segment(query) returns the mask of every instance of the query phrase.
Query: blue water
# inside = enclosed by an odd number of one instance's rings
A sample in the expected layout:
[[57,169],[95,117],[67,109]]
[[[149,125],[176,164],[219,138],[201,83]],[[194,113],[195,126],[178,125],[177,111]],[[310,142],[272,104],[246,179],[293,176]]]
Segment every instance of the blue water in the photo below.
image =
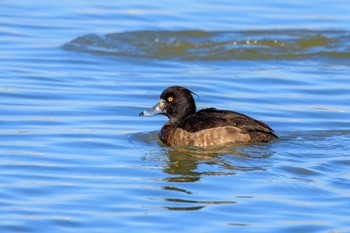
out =
[[[16,0],[0,2],[0,232],[269,232],[350,232],[350,174],[349,170],[350,160],[350,42],[350,4],[346,0],[297,2],[293,1],[243,2],[222,1],[150,2],[116,1],[26,1]],[[157,132],[166,121],[164,116],[141,118],[137,113],[155,104],[162,90],[171,85],[182,85],[196,92],[199,97],[195,97],[198,108],[214,107],[238,111],[268,123],[280,138],[268,144],[238,145],[213,151],[208,149],[166,147],[158,141]]]

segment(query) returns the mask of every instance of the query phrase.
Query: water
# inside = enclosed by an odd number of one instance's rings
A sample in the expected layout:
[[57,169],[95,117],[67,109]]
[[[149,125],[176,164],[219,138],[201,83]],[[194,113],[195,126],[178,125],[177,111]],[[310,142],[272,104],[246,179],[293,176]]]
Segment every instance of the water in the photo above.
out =
[[264,31],[224,32],[188,31],[140,31],[134,32],[116,33],[99,36],[94,34],[84,35],[64,45],[62,49],[84,52],[94,54],[117,56],[127,56],[158,59],[185,60],[198,61],[236,60],[279,59],[284,59],[337,58],[347,58],[350,56],[349,49],[349,33],[345,31],[313,31],[303,30],[275,31],[268,30]]
[[[349,211],[350,90],[349,15],[350,5],[347,1],[269,2],[246,1],[234,4],[229,1],[190,1],[173,3],[157,1],[140,3],[125,1],[112,2],[106,1],[40,1],[32,2],[16,0],[0,2],[0,63],[1,67],[0,102],[0,190],[0,232],[7,232],[241,232],[350,232]],[[182,85],[198,93],[196,101],[199,108],[214,107],[238,111],[268,123],[280,137],[272,143],[225,147],[215,151],[196,148],[168,148],[158,141],[157,132],[166,121],[165,117],[139,118],[138,112],[154,105],[162,90],[169,85]]]

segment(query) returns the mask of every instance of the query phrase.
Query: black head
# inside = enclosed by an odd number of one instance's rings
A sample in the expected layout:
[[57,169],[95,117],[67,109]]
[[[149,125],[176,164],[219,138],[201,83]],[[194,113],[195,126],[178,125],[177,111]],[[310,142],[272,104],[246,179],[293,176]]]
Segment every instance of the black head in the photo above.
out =
[[189,90],[183,87],[179,86],[172,86],[167,88],[161,93],[159,103],[157,104],[149,110],[140,113],[140,116],[148,116],[158,114],[162,114],[168,117],[170,121],[175,122],[179,122],[187,116],[196,112],[196,106],[192,94],[194,93]]

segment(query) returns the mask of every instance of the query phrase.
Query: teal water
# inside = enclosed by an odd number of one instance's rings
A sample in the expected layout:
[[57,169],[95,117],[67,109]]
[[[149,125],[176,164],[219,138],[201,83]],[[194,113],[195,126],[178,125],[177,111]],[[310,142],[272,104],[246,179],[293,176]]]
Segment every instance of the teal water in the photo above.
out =
[[[16,0],[0,2],[0,232],[286,232],[350,232],[349,210],[350,164],[350,84],[349,3],[345,1],[312,1],[301,3],[292,1],[260,3],[251,1],[233,3],[229,1],[144,2],[120,1],[67,1],[55,2],[42,0],[33,2]],[[139,118],[138,113],[156,102],[162,90],[169,85],[182,85],[196,92],[198,108],[214,107],[242,112],[269,124],[280,137],[269,144],[238,145],[214,151],[197,148],[173,148],[164,146],[158,141],[157,132],[166,121],[166,117]]]

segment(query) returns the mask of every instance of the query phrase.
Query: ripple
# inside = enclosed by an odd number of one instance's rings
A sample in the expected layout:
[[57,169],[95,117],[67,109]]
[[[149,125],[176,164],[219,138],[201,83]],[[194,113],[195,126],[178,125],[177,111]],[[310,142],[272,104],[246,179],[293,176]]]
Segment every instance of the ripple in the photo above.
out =
[[131,134],[119,135],[118,136],[118,144],[122,143],[126,143],[136,145],[157,145],[159,140],[157,131],[146,132],[148,133],[140,132]]
[[230,201],[198,201],[186,199],[172,198],[151,198],[156,201],[160,201],[168,203],[175,203],[181,206],[169,206],[161,207],[168,210],[183,211],[189,211],[198,210],[206,207],[209,205],[220,205],[235,204],[238,202]]

